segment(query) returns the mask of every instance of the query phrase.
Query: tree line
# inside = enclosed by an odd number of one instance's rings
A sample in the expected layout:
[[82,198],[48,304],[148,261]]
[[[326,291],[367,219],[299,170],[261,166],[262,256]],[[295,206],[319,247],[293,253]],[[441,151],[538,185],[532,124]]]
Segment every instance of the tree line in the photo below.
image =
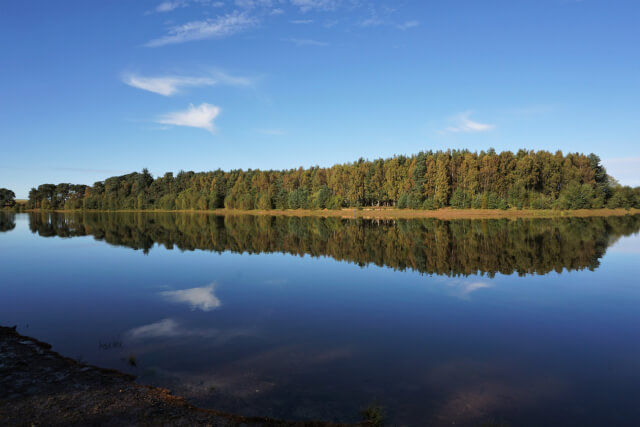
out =
[[409,269],[423,273],[453,276],[511,274],[527,275],[597,268],[608,247],[620,237],[636,233],[640,228],[640,215],[608,217],[500,220],[461,220],[445,221],[436,219],[390,220],[350,220],[339,218],[233,215],[218,215],[150,212],[94,212],[58,213],[38,212],[29,214],[29,225],[32,232],[44,237],[69,237],[91,235],[97,240],[148,252],[157,244],[171,249],[245,253],[284,253],[302,256],[329,257],[363,266],[371,264],[402,270]]
[[316,167],[285,170],[238,170],[224,171],[167,173],[154,178],[147,169],[97,182],[91,186],[68,184],[43,184],[30,190],[27,208],[38,209],[134,210],[156,209],[169,210],[207,210],[224,208],[245,210],[296,209],[335,209],[371,206],[387,206],[416,209],[435,209],[443,207],[495,209],[519,208],[525,209],[640,208],[640,188],[623,187],[607,174],[597,155],[589,154],[518,150],[517,154],[509,151],[498,153],[492,150],[478,152],[464,150],[430,151],[411,156],[398,156],[370,161],[362,158],[352,163],[340,164],[327,168]]

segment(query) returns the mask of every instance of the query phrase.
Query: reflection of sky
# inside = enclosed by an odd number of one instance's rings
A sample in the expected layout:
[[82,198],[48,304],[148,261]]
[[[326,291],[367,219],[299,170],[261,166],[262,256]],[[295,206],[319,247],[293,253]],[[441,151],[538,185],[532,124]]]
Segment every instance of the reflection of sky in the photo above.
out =
[[620,239],[607,249],[607,253],[616,253],[635,254],[640,255],[640,234],[635,233],[633,236],[625,237]]
[[[69,239],[35,237],[28,230],[28,223],[17,218],[17,229],[0,237],[0,324],[18,325],[21,332],[52,343],[57,351],[107,367],[130,369],[117,351],[101,351],[96,344],[117,336],[125,337],[123,355],[136,354],[140,373],[148,369],[174,375],[173,390],[185,390],[180,377],[195,382],[204,375],[216,386],[215,404],[244,413],[249,407],[264,415],[282,415],[293,407],[322,419],[321,407],[350,416],[372,401],[380,402],[394,418],[416,426],[409,415],[424,412],[464,422],[520,406],[532,417],[541,405],[578,408],[591,424],[603,420],[592,413],[595,409],[622,414],[629,410],[640,375],[640,310],[639,263],[634,255],[640,246],[638,236],[620,239],[595,272],[585,271],[539,276],[447,277],[369,266],[364,268],[326,258],[299,257],[280,254],[252,255],[170,251],[158,246],[146,256],[139,251],[94,242],[92,236]],[[225,400],[225,393],[243,397]],[[200,390],[203,395],[211,393],[208,385]],[[162,386],[163,378],[151,378]]]
[[221,301],[213,294],[215,285],[211,284],[207,286],[174,291],[167,291],[160,293],[168,300],[179,303],[184,303],[189,304],[192,310],[198,309],[204,311],[210,311],[221,306]]

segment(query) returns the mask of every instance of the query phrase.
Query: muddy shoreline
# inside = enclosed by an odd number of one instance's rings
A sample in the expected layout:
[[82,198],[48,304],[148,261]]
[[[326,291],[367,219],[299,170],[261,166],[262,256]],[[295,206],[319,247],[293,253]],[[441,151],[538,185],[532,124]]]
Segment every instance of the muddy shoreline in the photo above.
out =
[[[11,426],[54,425],[155,425],[258,426],[287,426],[312,427],[345,425],[318,421],[290,421],[261,417],[249,417],[208,409],[197,408],[181,397],[172,395],[168,389],[137,384],[134,376],[111,369],[106,369],[82,363],[53,351],[51,345],[18,333],[15,327],[0,327],[0,418],[2,425]],[[358,425],[372,425],[366,422]]]

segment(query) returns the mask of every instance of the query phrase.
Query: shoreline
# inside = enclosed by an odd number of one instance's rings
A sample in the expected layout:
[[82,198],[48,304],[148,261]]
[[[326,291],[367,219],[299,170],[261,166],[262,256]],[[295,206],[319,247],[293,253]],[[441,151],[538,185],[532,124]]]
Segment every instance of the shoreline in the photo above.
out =
[[[112,369],[107,369],[83,363],[61,355],[51,349],[51,345],[31,337],[22,335],[13,327],[0,326],[0,418],[8,425],[196,425],[219,426],[237,425],[254,426],[323,427],[334,427],[350,425],[320,421],[289,421],[263,417],[244,416],[211,409],[205,409],[194,406],[182,397],[173,395],[168,389],[134,383],[135,376]],[[354,425],[365,426],[372,425],[365,421]]]
[[369,208],[346,208],[339,210],[316,210],[308,209],[286,210],[249,210],[227,209],[203,210],[165,210],[157,209],[141,210],[50,210],[32,209],[16,213],[43,212],[71,213],[181,213],[219,215],[287,216],[300,217],[336,217],[348,219],[360,218],[365,219],[416,219],[429,218],[446,220],[455,219],[507,219],[530,218],[554,218],[622,216],[640,214],[640,209],[609,208],[569,210],[539,210],[525,209],[521,210],[513,209],[504,210],[494,209],[463,209],[443,208],[435,210],[422,210],[367,207]]

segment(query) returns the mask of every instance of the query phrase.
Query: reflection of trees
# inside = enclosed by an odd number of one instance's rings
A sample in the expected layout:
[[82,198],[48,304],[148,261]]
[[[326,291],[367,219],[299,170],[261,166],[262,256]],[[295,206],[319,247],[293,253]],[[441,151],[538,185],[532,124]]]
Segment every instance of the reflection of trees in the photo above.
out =
[[30,214],[30,229],[38,235],[67,237],[89,235],[108,243],[147,251],[156,243],[164,245],[167,249],[226,251],[242,253],[263,253],[280,252],[300,255],[325,256],[362,265],[373,264],[402,270],[410,269],[429,274],[462,275],[485,273],[491,276],[496,273],[543,274],[551,271],[595,269],[610,243],[619,237],[637,232],[640,228],[640,216],[540,219],[459,220],[449,221],[434,219],[381,221],[369,220],[348,220],[336,218],[265,216],[225,216],[172,213],[117,213],[104,212],[69,214]]
[[0,232],[5,232],[10,231],[14,229],[16,225],[15,222],[15,214],[8,212],[1,212],[0,210]]

